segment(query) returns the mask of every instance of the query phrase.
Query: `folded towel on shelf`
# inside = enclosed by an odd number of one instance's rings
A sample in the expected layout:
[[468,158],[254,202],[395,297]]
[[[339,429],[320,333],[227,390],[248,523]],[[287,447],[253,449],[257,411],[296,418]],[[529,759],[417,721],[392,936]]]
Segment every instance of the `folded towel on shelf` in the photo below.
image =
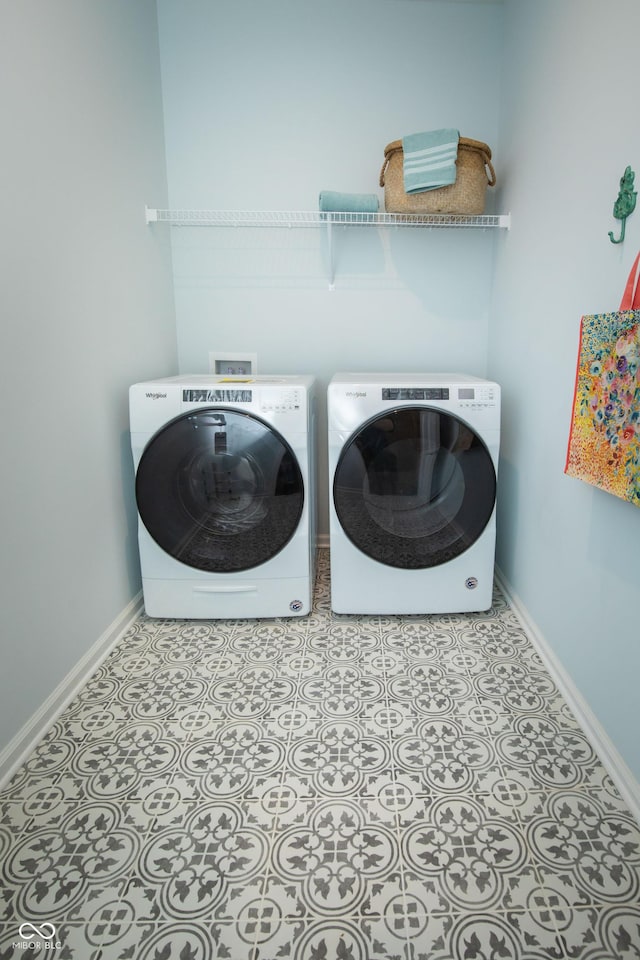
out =
[[416,193],[436,189],[456,182],[456,163],[459,139],[459,130],[446,128],[407,136],[402,139],[403,149],[403,167],[404,189],[407,194]]
[[373,194],[345,193],[324,190],[319,193],[319,210],[325,212],[344,212],[367,213],[376,213],[379,209],[379,201],[377,196]]

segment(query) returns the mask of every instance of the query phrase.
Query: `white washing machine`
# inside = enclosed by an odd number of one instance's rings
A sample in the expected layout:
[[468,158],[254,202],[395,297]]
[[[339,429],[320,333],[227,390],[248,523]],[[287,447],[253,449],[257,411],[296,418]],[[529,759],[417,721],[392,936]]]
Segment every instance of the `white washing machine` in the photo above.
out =
[[239,618],[303,616],[311,610],[315,563],[315,520],[314,487],[315,382],[312,377],[266,376],[247,378],[185,375],[132,385],[130,389],[130,421],[138,517],[138,534],[145,606],[148,616],[166,618]]
[[376,374],[340,373],[333,378],[328,387],[328,415],[331,575],[331,607],[337,613],[388,614],[448,613],[485,610],[491,606],[494,565],[496,485],[500,434],[500,389],[498,384],[461,374]]

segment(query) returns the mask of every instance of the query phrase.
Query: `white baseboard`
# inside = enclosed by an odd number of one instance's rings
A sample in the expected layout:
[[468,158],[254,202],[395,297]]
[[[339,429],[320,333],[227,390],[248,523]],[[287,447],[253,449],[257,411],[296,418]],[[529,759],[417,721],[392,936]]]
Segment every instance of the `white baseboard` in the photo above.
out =
[[139,615],[142,609],[142,592],[140,591],[109,626],[23,727],[0,753],[0,789],[3,787],[36,746],[65,708],[73,699],[110,652],[123,634]]
[[513,590],[502,572],[496,567],[496,579],[505,596],[521,622],[524,630],[541,658],[591,744],[633,815],[640,823],[640,785],[617,750],[606,732],[574,684],[567,672],[553,652],[523,603]]

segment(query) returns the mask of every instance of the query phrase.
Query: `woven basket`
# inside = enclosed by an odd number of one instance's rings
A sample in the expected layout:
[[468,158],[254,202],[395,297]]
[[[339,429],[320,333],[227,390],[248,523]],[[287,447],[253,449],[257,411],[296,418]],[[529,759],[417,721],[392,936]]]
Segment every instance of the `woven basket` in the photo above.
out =
[[385,159],[380,175],[380,186],[384,188],[385,212],[413,214],[440,214],[479,215],[484,212],[486,187],[496,185],[496,176],[491,161],[491,150],[485,143],[460,137],[458,147],[456,180],[453,184],[428,191],[410,194],[404,192],[403,177],[403,155],[402,140],[396,140],[385,146]]

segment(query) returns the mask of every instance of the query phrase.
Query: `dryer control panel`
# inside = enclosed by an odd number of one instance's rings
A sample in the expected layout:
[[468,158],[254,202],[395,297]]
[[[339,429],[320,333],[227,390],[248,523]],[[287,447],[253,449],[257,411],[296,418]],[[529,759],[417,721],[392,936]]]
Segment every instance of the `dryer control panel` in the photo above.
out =
[[496,390],[492,384],[467,386],[457,388],[457,396],[460,407],[469,407],[477,409],[484,407],[495,406],[497,402]]
[[493,384],[470,385],[446,387],[383,387],[381,393],[382,400],[394,402],[407,401],[446,401],[457,402],[458,406],[479,409],[483,407],[494,406],[498,403],[497,391]]
[[449,388],[420,387],[414,388],[397,387],[392,388],[387,387],[382,389],[382,400],[398,401],[417,400],[423,401],[427,400],[448,400],[450,396]]

